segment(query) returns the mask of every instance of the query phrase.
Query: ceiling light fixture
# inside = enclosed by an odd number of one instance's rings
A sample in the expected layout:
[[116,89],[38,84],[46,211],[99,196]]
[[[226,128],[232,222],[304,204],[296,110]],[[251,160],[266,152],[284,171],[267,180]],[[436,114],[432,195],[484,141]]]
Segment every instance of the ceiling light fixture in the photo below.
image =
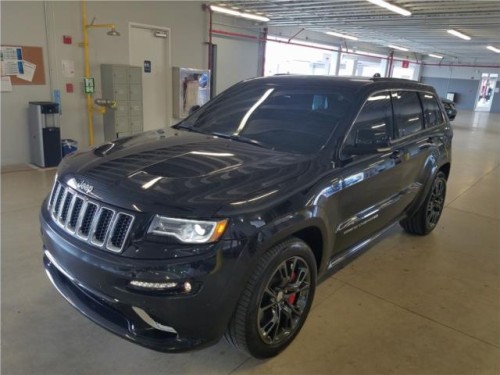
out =
[[326,32],[326,34],[334,36],[341,38],[343,38],[356,41],[359,38],[352,36],[343,34],[335,32],[334,32],[328,31],[330,32]]
[[428,54],[428,56],[435,58],[442,59],[443,57],[443,56],[435,54]]
[[388,45],[388,47],[399,50],[404,51],[408,51],[410,50],[406,48],[393,45]]
[[447,31],[448,33],[465,40],[471,40],[471,37],[456,30],[452,29],[448,29]]
[[238,17],[254,20],[263,22],[267,22],[271,20],[267,17],[261,16],[254,14],[244,12],[240,12],[240,11],[212,5],[210,5],[210,10],[214,11],[215,12]]
[[389,3],[383,0],[366,0],[373,4],[377,5],[384,8],[396,13],[400,14],[404,16],[411,16],[411,12],[405,9],[395,5]]
[[486,48],[489,50],[494,51],[492,52],[500,53],[500,49],[497,48],[489,45]]

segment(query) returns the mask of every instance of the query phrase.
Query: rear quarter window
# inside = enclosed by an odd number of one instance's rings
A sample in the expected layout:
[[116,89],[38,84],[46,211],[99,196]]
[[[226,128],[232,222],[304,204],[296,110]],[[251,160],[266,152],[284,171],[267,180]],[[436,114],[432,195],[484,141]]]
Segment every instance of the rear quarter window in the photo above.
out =
[[413,91],[398,91],[392,93],[392,99],[396,132],[397,138],[405,137],[416,133],[423,129],[424,125],[422,109],[418,93]]
[[434,95],[427,93],[419,93],[422,102],[425,124],[427,128],[436,126],[443,123],[444,119],[443,114],[439,105],[438,100]]

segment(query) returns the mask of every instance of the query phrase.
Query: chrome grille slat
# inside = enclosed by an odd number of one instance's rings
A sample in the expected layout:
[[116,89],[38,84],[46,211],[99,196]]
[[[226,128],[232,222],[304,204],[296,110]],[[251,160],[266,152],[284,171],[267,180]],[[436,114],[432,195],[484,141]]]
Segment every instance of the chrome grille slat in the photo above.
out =
[[118,211],[94,201],[72,188],[64,186],[61,182],[55,181],[54,185],[47,203],[47,207],[54,221],[68,233],[82,241],[86,242],[94,246],[114,252],[118,253],[122,251],[125,245],[131,230],[134,220],[134,216],[124,212]]
[[67,219],[70,207],[74,197],[74,194],[68,190],[67,190],[62,204],[61,207],[61,213],[59,219],[60,223],[65,226],[66,224]]
[[61,224],[61,217],[63,209],[67,194],[68,194],[68,189],[64,188],[64,189],[61,195],[62,197],[59,202],[57,209],[56,217],[56,221],[60,224]]
[[101,246],[105,243],[110,227],[110,225],[115,214],[114,210],[109,209],[102,206],[95,218],[92,232],[91,241],[94,245]]
[[60,187],[60,183],[56,181],[51,192],[51,193],[48,204],[48,208],[50,209],[54,202],[54,200],[56,196],[56,192],[59,188]]
[[55,200],[51,210],[52,215],[56,216],[56,214],[59,208],[59,206],[61,202],[63,191],[62,185],[60,183],[55,194]]
[[88,238],[91,232],[95,215],[98,210],[99,206],[96,204],[91,202],[87,202],[87,203],[80,226],[78,227],[77,232],[78,236],[84,239]]
[[133,216],[128,214],[123,213],[119,213],[115,215],[115,219],[112,225],[108,238],[106,246],[109,250],[116,252],[120,252],[128,236],[133,224],[134,218]]
[[72,232],[74,232],[75,231],[79,216],[84,202],[83,199],[75,194],[70,210],[70,212],[68,215],[68,220],[66,224],[66,229]]

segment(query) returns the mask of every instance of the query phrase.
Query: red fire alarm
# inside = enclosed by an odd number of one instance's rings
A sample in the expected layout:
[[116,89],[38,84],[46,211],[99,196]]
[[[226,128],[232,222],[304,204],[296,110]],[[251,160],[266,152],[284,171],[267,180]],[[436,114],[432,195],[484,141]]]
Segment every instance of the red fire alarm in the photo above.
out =
[[68,93],[72,93],[74,92],[74,88],[72,83],[67,83],[66,86],[66,92]]
[[66,44],[72,44],[72,37],[68,35],[63,35],[63,43]]

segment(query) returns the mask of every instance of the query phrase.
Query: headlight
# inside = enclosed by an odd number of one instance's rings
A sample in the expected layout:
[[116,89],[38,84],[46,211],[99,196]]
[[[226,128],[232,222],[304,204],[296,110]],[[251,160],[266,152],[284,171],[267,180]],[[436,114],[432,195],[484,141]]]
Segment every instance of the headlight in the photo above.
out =
[[186,243],[207,243],[216,242],[223,234],[227,226],[228,221],[227,219],[218,221],[201,221],[195,220],[177,219],[156,215],[149,228],[148,233],[152,233],[158,235],[175,237],[180,241]]

